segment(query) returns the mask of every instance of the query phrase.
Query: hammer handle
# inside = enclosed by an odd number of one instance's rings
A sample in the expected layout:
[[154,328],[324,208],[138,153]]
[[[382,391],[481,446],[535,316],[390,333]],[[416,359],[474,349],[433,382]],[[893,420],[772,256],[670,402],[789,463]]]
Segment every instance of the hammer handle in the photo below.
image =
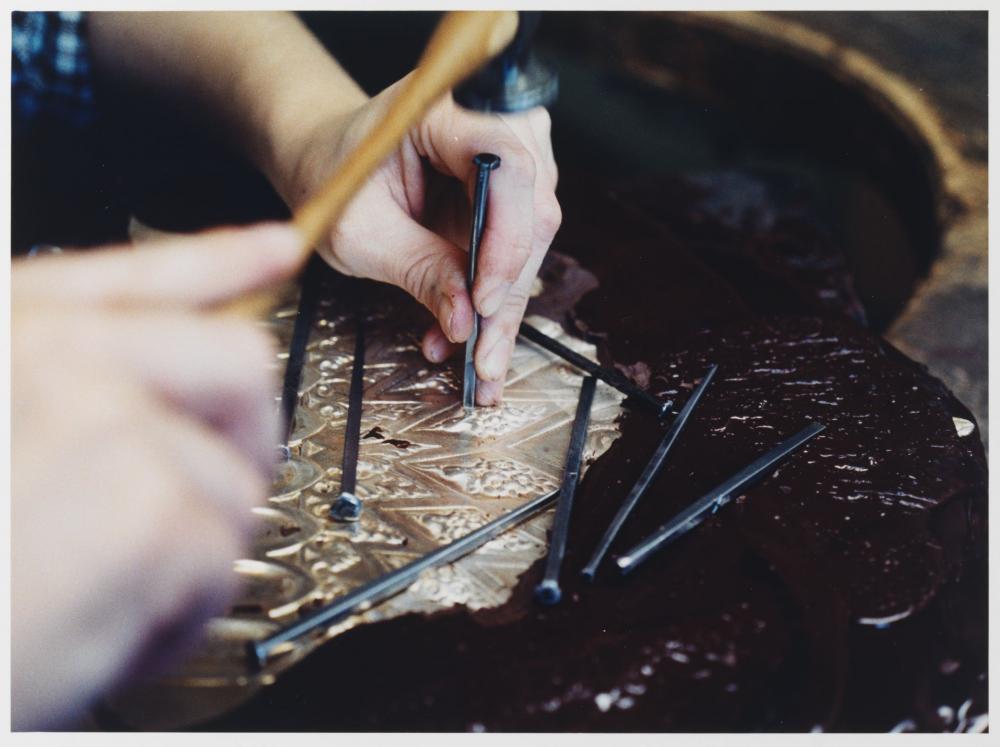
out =
[[[516,11],[454,11],[445,14],[428,43],[415,71],[411,74],[386,114],[316,193],[305,202],[294,215],[292,221],[302,236],[301,266],[305,264],[314,247],[334,223],[370,175],[397,146],[408,131],[435,101],[502,51],[514,37],[519,24]],[[262,317],[275,303],[275,291],[264,290],[231,301],[223,308],[223,312]]]

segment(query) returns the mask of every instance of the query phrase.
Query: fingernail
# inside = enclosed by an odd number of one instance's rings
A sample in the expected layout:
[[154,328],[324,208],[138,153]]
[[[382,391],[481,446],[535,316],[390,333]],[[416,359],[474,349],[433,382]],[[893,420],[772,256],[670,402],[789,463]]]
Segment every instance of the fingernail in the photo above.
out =
[[453,333],[455,318],[455,306],[450,297],[445,296],[442,301],[439,313],[439,320],[442,330],[449,341],[453,342],[457,342]]
[[465,342],[472,333],[473,319],[471,304],[463,303],[466,296],[462,294],[448,296],[447,316],[442,323],[442,327],[448,340],[454,344]]
[[446,343],[443,339],[438,338],[429,342],[426,347],[426,354],[429,361],[435,363],[439,363],[445,360],[447,356]]
[[482,377],[487,380],[495,382],[502,380],[505,375],[511,349],[511,341],[505,337],[495,345],[487,355],[483,365]]
[[477,404],[481,406],[494,406],[502,403],[502,394],[503,390],[502,383],[490,382],[481,379],[477,384],[476,396]]
[[479,305],[479,311],[482,316],[487,317],[491,316],[499,310],[507,296],[513,283],[502,281],[497,281],[485,292],[480,294],[481,301]]

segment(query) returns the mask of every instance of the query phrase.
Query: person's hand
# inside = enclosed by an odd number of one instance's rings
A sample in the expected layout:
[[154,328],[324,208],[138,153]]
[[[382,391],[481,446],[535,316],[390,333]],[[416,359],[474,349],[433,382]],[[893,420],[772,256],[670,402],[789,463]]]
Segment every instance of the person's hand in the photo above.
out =
[[[320,252],[334,268],[346,274],[390,282],[408,291],[434,314],[438,322],[425,335],[422,348],[429,361],[443,361],[472,333],[473,305],[484,318],[475,354],[479,404],[498,404],[518,329],[537,271],[562,219],[555,193],[557,171],[551,150],[549,114],[542,108],[513,115],[484,115],[463,110],[448,95],[436,104],[356,196]],[[285,175],[274,180],[293,209],[313,194],[339,163],[384,115],[402,80],[353,111],[332,116],[302,135],[297,157],[284,166]],[[467,252],[470,229],[471,197],[475,176],[473,157],[480,152],[494,153],[503,160],[491,177],[487,222],[478,259],[477,277],[471,300],[466,289]]]
[[126,248],[16,261],[12,273],[12,718],[14,729],[62,727],[97,695],[132,674],[156,668],[188,645],[207,617],[224,609],[236,581],[231,562],[241,555],[252,527],[251,507],[265,499],[278,437],[272,341],[255,323],[202,314],[203,308],[288,275],[296,266],[298,237],[289,226],[273,226],[215,232],[134,250]]

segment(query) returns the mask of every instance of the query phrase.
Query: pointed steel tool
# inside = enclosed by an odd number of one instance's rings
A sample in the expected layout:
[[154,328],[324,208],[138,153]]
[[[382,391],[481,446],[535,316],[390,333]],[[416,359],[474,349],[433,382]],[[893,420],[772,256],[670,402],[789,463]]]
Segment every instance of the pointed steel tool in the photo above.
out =
[[712,365],[689,397],[683,408],[670,426],[639,478],[633,486],[613,519],[609,525],[587,564],[581,574],[589,580],[593,580],[598,567],[621,528],[633,509],[661,469],[670,451],[719,367]]
[[357,464],[359,452],[361,416],[363,393],[363,381],[365,354],[365,330],[363,314],[359,309],[356,319],[356,335],[346,424],[345,428],[341,475],[341,491],[330,510],[331,518],[338,521],[350,522],[359,521],[362,509],[361,500],[355,495],[356,487]]
[[575,492],[579,479],[582,458],[597,381],[595,377],[587,376],[582,384],[565,460],[562,482],[550,539],[544,575],[542,580],[535,589],[535,597],[544,604],[555,604],[561,599],[561,589],[559,583],[559,574],[564,555]]
[[[485,225],[488,201],[488,191],[490,172],[500,166],[501,159],[494,154],[480,153],[474,157],[473,162],[477,168],[476,182],[474,192],[471,235],[470,239],[467,278],[467,288],[471,298],[476,277],[479,247]],[[480,315],[474,311],[473,328],[465,347],[463,386],[463,406],[468,412],[475,407],[476,381],[477,383],[474,361],[475,348],[478,338],[481,321]]]
[[662,417],[669,413],[673,401],[659,399],[637,386],[616,371],[601,366],[526,323],[522,321],[518,333],[523,337],[565,360],[581,370],[603,381],[628,396],[626,404],[633,400],[648,408],[658,417]]
[[447,545],[419,558],[414,561],[361,586],[327,605],[307,615],[295,623],[260,641],[252,641],[247,644],[247,653],[251,664],[255,669],[264,666],[274,649],[324,627],[328,627],[348,616],[365,610],[409,588],[425,570],[458,560],[509,529],[548,508],[558,495],[558,491],[552,491],[530,501]]
[[823,430],[825,426],[818,423],[812,423],[801,431],[773,448],[736,474],[695,501],[648,537],[619,557],[616,562],[622,574],[631,572],[654,552],[701,523],[707,516],[726,504],[736,495],[771,472],[777,464]]
[[318,302],[321,283],[325,262],[319,255],[313,255],[302,274],[302,281],[296,317],[294,323],[282,385],[280,407],[283,420],[283,441],[279,449],[286,460],[290,457],[288,445],[294,425],[294,415],[298,404],[300,383],[306,355],[306,350]]

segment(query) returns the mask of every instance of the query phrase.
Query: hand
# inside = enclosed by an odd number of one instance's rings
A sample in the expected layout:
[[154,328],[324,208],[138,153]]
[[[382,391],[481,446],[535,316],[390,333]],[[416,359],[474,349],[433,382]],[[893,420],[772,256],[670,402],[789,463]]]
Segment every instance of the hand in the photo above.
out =
[[[554,194],[557,175],[550,144],[548,114],[541,109],[513,115],[482,115],[461,110],[446,96],[433,107],[356,197],[321,252],[333,266],[344,273],[390,282],[407,290],[429,308],[439,322],[423,339],[424,354],[433,362],[445,359],[471,333],[473,301],[484,319],[475,357],[480,381],[477,398],[481,405],[499,402],[516,334],[535,275],[562,218]],[[97,70],[142,88],[179,99],[211,121],[263,171],[293,209],[311,195],[384,114],[402,81],[369,100],[303,24],[291,13],[95,13],[90,19],[90,38]],[[492,175],[489,211],[472,300],[464,286],[474,154],[491,151],[502,158],[502,166]]]
[[[473,305],[484,318],[474,358],[479,379],[477,402],[487,405],[498,403],[518,330],[537,271],[562,219],[555,193],[557,171],[551,150],[549,114],[542,108],[514,115],[487,115],[464,111],[448,97],[438,101],[356,196],[320,252],[334,268],[346,274],[390,282],[408,291],[433,313],[438,321],[426,334],[421,345],[428,360],[442,362],[472,333]],[[314,193],[339,163],[381,118],[404,81],[399,82],[353,111],[329,117],[303,136],[298,156],[275,182],[293,209]],[[492,173],[486,228],[482,239],[475,286],[470,300],[465,281],[470,223],[470,206],[475,174],[472,158],[481,151],[501,156],[501,167]]]
[[218,231],[149,248],[107,250],[14,262],[12,279],[12,715],[15,730],[65,726],[95,696],[132,674],[174,657],[192,639],[208,616],[224,609],[236,579],[231,563],[244,551],[252,525],[251,507],[265,499],[278,432],[270,337],[252,322],[207,316],[199,310],[246,290],[267,284],[295,270],[297,236],[287,225],[248,229]]

